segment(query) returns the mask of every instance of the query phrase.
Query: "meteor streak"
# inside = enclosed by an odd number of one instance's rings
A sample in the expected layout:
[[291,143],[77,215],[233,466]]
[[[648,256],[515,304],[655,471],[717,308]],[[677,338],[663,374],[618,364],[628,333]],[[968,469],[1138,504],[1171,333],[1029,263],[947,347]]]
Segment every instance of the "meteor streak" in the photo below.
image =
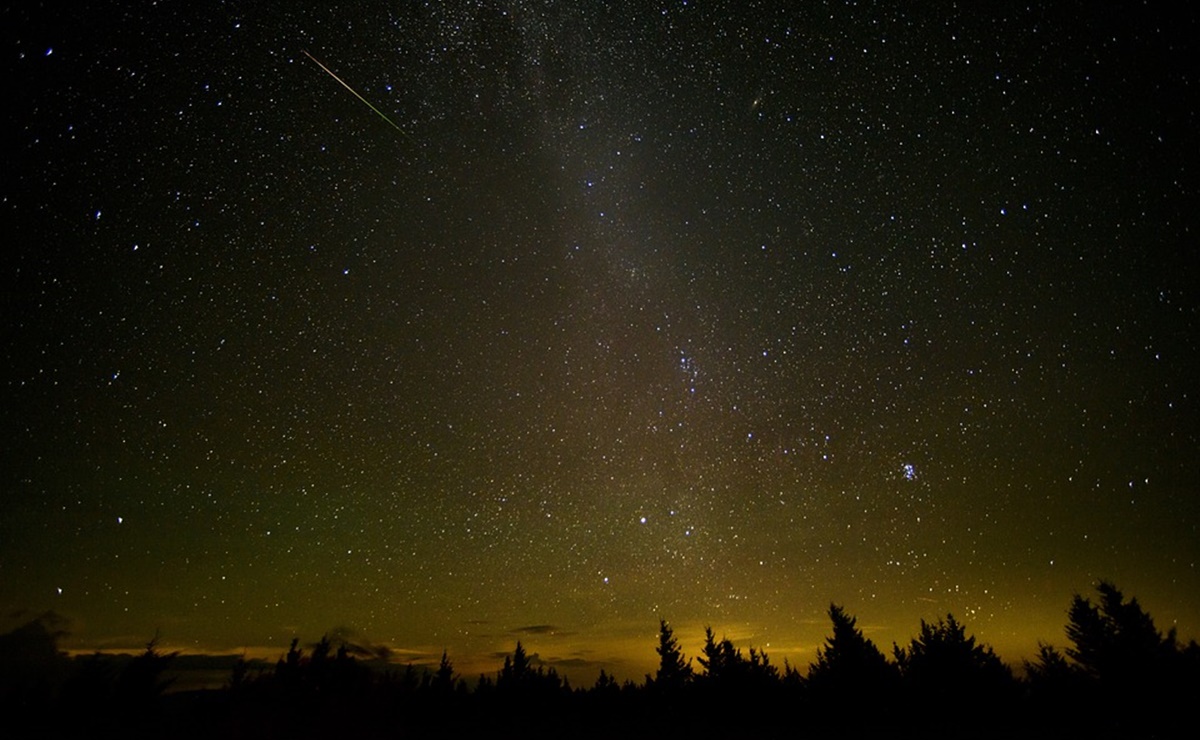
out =
[[307,51],[302,50],[305,55],[350,92],[379,116],[390,125],[406,137],[410,135],[406,132],[344,81]]

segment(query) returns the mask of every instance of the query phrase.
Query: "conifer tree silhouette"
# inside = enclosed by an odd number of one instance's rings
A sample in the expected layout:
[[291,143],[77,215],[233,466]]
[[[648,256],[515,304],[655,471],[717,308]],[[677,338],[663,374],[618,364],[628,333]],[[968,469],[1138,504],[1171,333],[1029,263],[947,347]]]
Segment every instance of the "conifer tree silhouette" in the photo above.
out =
[[299,646],[299,637],[293,637],[288,652],[277,661],[274,677],[275,680],[285,693],[298,690],[302,679],[301,671],[303,652]]
[[834,632],[818,650],[816,663],[810,665],[807,681],[809,689],[825,699],[865,701],[877,701],[894,689],[898,679],[897,669],[857,626],[856,618],[847,614],[841,606],[831,603],[828,612]]
[[592,689],[594,693],[604,696],[611,696],[619,693],[620,687],[616,680],[605,671],[605,669],[601,668],[597,679]]
[[448,657],[447,651],[444,648],[440,661],[439,666],[433,677],[431,687],[436,691],[440,693],[447,694],[453,691],[455,687],[454,674],[453,666]]
[[1024,665],[1028,690],[1028,708],[1039,726],[1055,729],[1065,734],[1069,731],[1079,735],[1082,729],[1078,724],[1081,702],[1088,696],[1088,678],[1080,668],[1051,645],[1040,643],[1036,660],[1024,660]]
[[1064,655],[1051,645],[1044,643],[1039,643],[1038,655],[1035,661],[1025,660],[1023,663],[1027,677],[1032,683],[1046,685],[1063,683],[1069,681],[1079,675],[1076,667],[1070,663]]
[[[172,657],[158,652],[156,636],[139,656],[104,656],[70,661],[71,674],[48,706],[64,717],[44,735],[70,736],[307,737],[546,736],[583,726],[590,737],[785,736],[793,734],[797,703],[810,708],[815,737],[916,733],[920,736],[1043,737],[1187,737],[1194,733],[1194,721],[1184,709],[1200,694],[1200,647],[1194,641],[1181,648],[1173,630],[1163,634],[1136,599],[1127,599],[1106,580],[1093,601],[1076,594],[1070,604],[1065,651],[1042,643],[1035,658],[1024,663],[1027,679],[1019,686],[991,648],[976,641],[951,613],[933,623],[922,621],[918,634],[889,661],[841,605],[829,605],[832,632],[819,649],[806,677],[786,662],[783,677],[764,651],[750,646],[745,653],[708,627],[695,672],[665,618],[659,620],[658,667],[642,688],[627,679],[622,687],[605,669],[590,689],[573,692],[567,679],[519,641],[498,672],[484,675],[470,693],[444,649],[435,671],[409,665],[401,672],[373,673],[353,656],[374,653],[323,637],[305,653],[296,638],[271,672],[249,681],[246,656],[239,660],[224,691],[191,698],[184,691],[163,699]],[[64,661],[46,631],[0,634],[0,663],[20,667],[42,660]],[[0,708],[13,709],[11,699],[26,696],[0,693]],[[530,720],[497,727],[497,717],[520,717]]]
[[660,619],[659,646],[655,649],[660,659],[658,668],[652,682],[654,687],[661,691],[674,692],[680,691],[691,681],[693,673],[690,659],[685,660],[682,650],[671,628],[665,619]]
[[172,683],[174,679],[164,679],[162,675],[177,656],[178,652],[163,654],[156,650],[159,638],[157,634],[147,643],[145,651],[130,661],[121,672],[117,679],[116,690],[116,698],[118,702],[127,702],[137,704],[143,704],[160,696]]
[[249,669],[249,665],[244,652],[237,659],[232,667],[230,679],[226,687],[233,691],[241,691],[245,689],[249,683],[248,677]]
[[920,634],[913,638],[908,649],[894,647],[895,659],[910,700],[925,713],[924,721],[959,723],[973,721],[999,707],[1005,706],[1015,699],[1016,686],[1009,668],[1000,661],[990,646],[978,644],[974,636],[967,636],[964,627],[949,613],[945,619],[932,624],[922,620]]
[[728,681],[734,669],[733,664],[741,657],[729,640],[723,639],[719,642],[715,640],[715,635],[711,627],[705,627],[705,642],[698,661],[705,670],[703,677],[705,684],[711,686]]
[[1111,582],[1101,581],[1097,586],[1099,605],[1093,605],[1090,600],[1077,594],[1073,598],[1068,614],[1070,620],[1065,632],[1073,645],[1065,651],[1088,675],[1106,682],[1140,681],[1161,667],[1168,655],[1178,650],[1173,630],[1165,637],[1157,630],[1151,617],[1140,606],[1136,598],[1125,601],[1122,593]]
[[532,673],[529,660],[525,649],[520,641],[517,641],[513,655],[505,657],[504,663],[496,682],[497,689],[506,690],[517,690],[528,686]]
[[751,647],[748,659],[727,637],[717,642],[710,626],[705,628],[705,642],[698,660],[706,672],[698,679],[710,691],[716,689],[728,692],[742,692],[773,688],[779,683],[779,673],[765,652]]
[[1135,598],[1126,601],[1121,591],[1111,582],[1103,580],[1097,585],[1098,605],[1078,594],[1074,594],[1068,613],[1067,637],[1072,645],[1065,650],[1102,704],[1108,724],[1124,731],[1169,735],[1180,729],[1185,720],[1178,714],[1153,711],[1152,707],[1188,704],[1200,690],[1200,661],[1188,660],[1189,650],[1180,650],[1174,629],[1163,635]]
[[26,711],[47,707],[60,686],[71,673],[71,664],[66,654],[58,649],[58,641],[68,633],[64,628],[67,620],[52,612],[46,612],[5,634],[0,634],[0,710],[19,707]]

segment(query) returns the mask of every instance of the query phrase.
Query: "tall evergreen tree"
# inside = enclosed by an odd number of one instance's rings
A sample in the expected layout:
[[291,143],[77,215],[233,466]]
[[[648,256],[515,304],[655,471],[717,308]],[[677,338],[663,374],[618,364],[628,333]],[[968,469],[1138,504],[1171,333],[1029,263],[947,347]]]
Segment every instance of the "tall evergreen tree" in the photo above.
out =
[[922,620],[920,634],[912,640],[908,650],[896,647],[894,652],[902,678],[917,698],[939,703],[977,704],[980,700],[995,701],[1007,699],[1015,687],[1010,669],[996,656],[991,647],[977,643],[974,636],[967,636],[964,627],[949,613],[944,621],[939,619],[937,623],[928,623]]
[[592,691],[599,695],[610,696],[619,693],[620,687],[616,680],[611,676],[602,668],[594,685]]
[[749,680],[755,685],[761,688],[776,684],[780,678],[780,674],[778,668],[770,662],[768,654],[763,650],[749,647],[749,657],[746,667]]
[[652,683],[661,690],[676,691],[681,689],[691,681],[693,673],[690,659],[685,660],[682,650],[671,628],[665,619],[660,619],[660,625],[659,644],[656,651],[660,658],[659,666]]
[[504,688],[508,689],[520,687],[529,683],[533,674],[530,662],[522,643],[518,641],[512,656],[506,656],[504,663],[497,680],[497,689]]
[[833,632],[823,647],[818,649],[817,662],[809,666],[808,685],[813,690],[823,695],[854,696],[858,699],[875,698],[894,687],[897,676],[896,668],[856,625],[856,618],[847,614],[841,606],[831,603],[828,613],[832,622]]
[[1160,707],[1189,705],[1200,690],[1200,661],[1188,659],[1189,650],[1180,649],[1174,629],[1163,635],[1135,598],[1126,600],[1120,590],[1108,580],[1097,584],[1098,600],[1096,604],[1078,594],[1074,595],[1068,613],[1067,636],[1071,644],[1064,652],[1073,660],[1077,674],[1085,679],[1086,692],[1074,687],[1076,697],[1090,694],[1099,698],[1104,713],[1096,720],[1106,728],[1129,734],[1149,736],[1185,736],[1193,733],[1182,729],[1195,722],[1178,713],[1155,711]]
[[698,660],[700,664],[705,670],[704,678],[706,683],[712,685],[730,679],[742,657],[730,640],[724,638],[718,642],[711,627],[705,627],[705,642]]
[[1064,655],[1051,645],[1040,642],[1036,661],[1023,660],[1026,675],[1032,684],[1056,684],[1070,681],[1077,672],[1076,667],[1071,664]]
[[453,665],[449,658],[446,650],[444,648],[440,661],[439,666],[432,679],[432,688],[438,692],[447,694],[453,691],[455,686]]
[[705,628],[705,641],[699,661],[705,672],[702,677],[703,683],[710,687],[719,687],[723,690],[758,690],[777,686],[779,682],[779,671],[770,661],[766,653],[755,648],[749,648],[749,659],[727,638],[717,641],[711,628]]
[[1143,680],[1160,668],[1170,654],[1178,652],[1174,631],[1165,636],[1157,630],[1150,615],[1143,611],[1136,598],[1125,601],[1122,593],[1111,582],[1102,581],[1098,584],[1099,604],[1094,606],[1090,600],[1077,594],[1073,598],[1068,614],[1067,636],[1073,645],[1065,651],[1088,675],[1104,681]]

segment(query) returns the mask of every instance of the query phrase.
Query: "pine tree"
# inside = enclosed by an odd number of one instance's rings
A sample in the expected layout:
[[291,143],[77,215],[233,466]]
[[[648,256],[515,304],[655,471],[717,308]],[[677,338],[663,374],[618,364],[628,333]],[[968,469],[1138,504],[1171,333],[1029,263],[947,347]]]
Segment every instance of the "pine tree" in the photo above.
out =
[[737,668],[737,664],[743,660],[741,654],[727,638],[723,638],[720,642],[716,641],[714,633],[711,627],[705,627],[705,642],[698,660],[700,664],[705,670],[704,676],[706,683],[712,684],[731,679]]
[[534,677],[534,672],[531,668],[531,664],[524,647],[519,640],[512,656],[506,656],[503,666],[498,676],[496,684],[498,689],[514,690],[526,687],[531,683]]
[[939,619],[937,623],[928,623],[922,620],[920,634],[912,640],[909,649],[895,648],[895,657],[903,679],[918,695],[934,701],[974,701],[984,697],[1001,699],[1014,687],[1011,671],[994,653],[991,647],[977,643],[974,636],[967,636],[964,627],[949,613],[944,621]]
[[1090,676],[1104,681],[1141,680],[1159,669],[1167,656],[1177,651],[1174,632],[1164,636],[1157,630],[1151,617],[1140,606],[1136,598],[1125,601],[1122,593],[1109,581],[1098,583],[1099,605],[1093,605],[1088,599],[1076,594],[1069,609],[1069,622],[1066,633],[1073,646],[1065,651]]
[[611,676],[602,668],[592,690],[598,694],[607,695],[611,695],[619,692],[620,688],[615,679]]
[[1160,707],[1183,706],[1192,702],[1200,689],[1200,661],[1188,660],[1188,650],[1180,649],[1174,629],[1163,635],[1135,598],[1126,601],[1121,591],[1108,580],[1097,584],[1098,605],[1077,594],[1073,597],[1068,613],[1066,632],[1071,644],[1064,652],[1073,660],[1078,675],[1084,677],[1085,687],[1072,686],[1077,695],[1093,694],[1104,711],[1098,720],[1106,727],[1149,736],[1186,736],[1182,729],[1191,721],[1178,713],[1155,711]]
[[452,693],[455,683],[453,666],[448,657],[447,651],[444,648],[439,665],[439,666],[432,679],[432,688],[440,693]]
[[833,635],[827,639],[823,648],[818,649],[817,662],[809,667],[808,684],[812,690],[825,694],[833,694],[846,697],[856,693],[858,699],[873,698],[889,690],[895,683],[896,669],[876,646],[856,627],[856,618],[847,614],[841,606],[831,604],[828,611],[833,627]]
[[690,659],[685,661],[682,650],[669,625],[664,619],[660,619],[659,646],[655,649],[660,658],[660,663],[653,682],[659,689],[669,691],[678,691],[690,682],[693,674]]

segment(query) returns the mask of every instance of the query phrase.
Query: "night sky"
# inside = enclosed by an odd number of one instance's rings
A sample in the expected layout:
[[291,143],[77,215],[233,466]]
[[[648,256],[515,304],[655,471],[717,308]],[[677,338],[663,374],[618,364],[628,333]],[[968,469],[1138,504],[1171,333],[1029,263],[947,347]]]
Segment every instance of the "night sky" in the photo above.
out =
[[279,656],[294,635],[311,642],[327,631],[420,663],[448,652],[462,672],[494,671],[516,641],[582,683],[600,668],[635,680],[652,667],[660,615],[694,656],[704,625],[804,669],[830,628],[824,610],[836,600],[885,648],[950,611],[1010,663],[1032,655],[1039,639],[1061,646],[1070,596],[1107,577],[1183,638],[1200,636],[1200,271],[1195,267],[1200,199],[1196,12],[1155,3],[549,2],[240,3],[153,2],[11,5],[1,12],[5,87],[0,268],[0,606],[7,620],[51,610],[71,619],[70,649],[137,649],[158,631],[166,647]]

